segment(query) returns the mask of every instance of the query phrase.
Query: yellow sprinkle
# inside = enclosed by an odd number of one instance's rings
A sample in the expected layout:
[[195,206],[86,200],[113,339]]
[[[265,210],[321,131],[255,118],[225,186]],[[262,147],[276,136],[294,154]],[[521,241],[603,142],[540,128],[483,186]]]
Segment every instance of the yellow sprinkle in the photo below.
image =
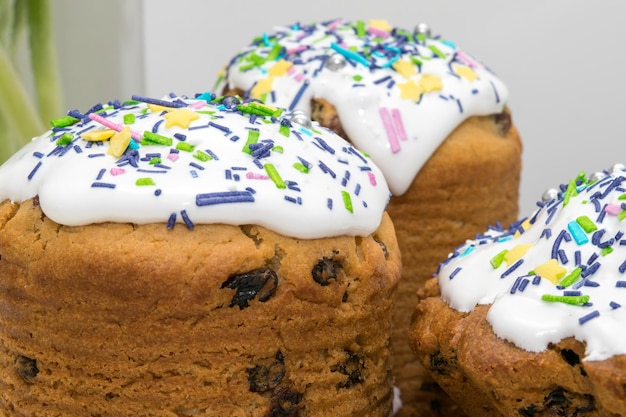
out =
[[408,79],[412,76],[417,74],[414,63],[410,61],[406,60],[397,60],[392,66],[397,72],[403,76]]
[[189,110],[185,108],[179,108],[181,109],[172,110],[167,113],[163,116],[166,121],[164,127],[169,128],[175,125],[187,129],[192,121],[199,119],[200,116],[195,112]]
[[370,19],[368,23],[370,27],[371,27],[388,32],[391,32],[394,28],[389,24],[387,20],[381,19]]
[[471,67],[467,66],[456,66],[454,70],[455,73],[459,76],[471,82],[474,81],[479,78],[478,75]]
[[509,265],[511,265],[526,254],[529,249],[534,245],[530,244],[519,244],[508,251],[504,257],[505,262]]
[[269,71],[269,75],[272,76],[282,76],[286,75],[288,71],[292,68],[293,64],[292,62],[287,61],[283,59],[280,60],[275,63]]
[[172,108],[153,104],[147,104],[148,109],[152,112],[156,113],[160,113],[164,111],[168,111],[172,110]]
[[547,279],[553,283],[553,284],[557,285],[560,280],[565,274],[567,271],[563,266],[559,265],[555,259],[550,259],[549,261],[541,265],[539,265],[534,269],[535,273],[543,278]]
[[414,81],[409,81],[405,83],[399,83],[397,84],[401,91],[401,98],[407,99],[418,102],[421,96],[424,91],[423,87],[417,85]]
[[131,138],[130,126],[126,126],[119,132],[117,132],[111,137],[109,149],[108,149],[107,153],[117,158],[121,157],[127,148],[130,142]]
[[429,92],[442,90],[443,86],[442,85],[441,78],[437,76],[428,75],[424,75],[420,80],[420,86],[423,88],[424,92]]
[[116,132],[115,130],[111,129],[105,129],[101,130],[94,130],[82,133],[81,136],[84,140],[96,142],[109,140]]
[[259,80],[256,85],[252,88],[251,93],[252,98],[260,98],[264,94],[272,92],[273,77],[263,79]]
[[[521,225],[522,230],[524,231],[528,230],[531,225],[531,223],[530,219],[526,219]],[[515,238],[519,237],[522,233],[519,232],[519,230],[517,230],[514,235]]]

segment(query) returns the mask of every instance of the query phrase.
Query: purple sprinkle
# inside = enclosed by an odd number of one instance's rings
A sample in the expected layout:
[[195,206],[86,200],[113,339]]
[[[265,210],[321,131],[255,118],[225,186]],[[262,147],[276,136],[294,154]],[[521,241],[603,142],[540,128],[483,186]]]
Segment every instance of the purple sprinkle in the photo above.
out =
[[137,169],[137,172],[145,173],[158,174],[163,174],[167,173],[167,170],[157,170],[141,169]]
[[228,180],[232,180],[232,174],[231,170],[225,170],[225,179]]
[[621,304],[617,303],[618,302],[611,301],[609,304],[612,309],[616,309],[621,307]]
[[235,142],[239,140],[240,139],[239,136],[235,136],[237,135],[233,136],[229,139],[233,142]]
[[32,169],[27,178],[29,179],[27,180],[31,180],[39,168],[41,167],[42,163],[43,162],[39,161],[38,162],[33,169]]
[[522,279],[522,277],[517,277],[512,287],[511,286],[510,294],[515,294],[515,293],[518,289]]
[[189,230],[193,230],[194,226],[193,222],[191,220],[188,216],[186,210],[182,209],[180,213],[183,220],[187,226]]
[[293,111],[302,97],[306,89],[308,88],[309,82],[310,81],[306,80],[305,81],[300,88],[294,97],[288,108],[288,110]]
[[575,262],[574,262],[576,266],[580,265],[582,261],[582,257],[581,252],[580,250],[576,250],[574,254]]
[[547,228],[543,230],[541,235],[540,238],[546,237],[544,238],[549,239],[551,238],[552,232],[550,228]]
[[186,129],[189,131],[204,129],[211,127],[207,124],[208,125],[205,125],[191,126]]
[[615,287],[616,286],[618,288],[626,288],[626,281],[616,281]]
[[255,200],[251,192],[247,191],[234,191],[230,192],[220,192],[200,194],[196,195],[196,206],[203,206],[220,204],[233,203],[254,202]]
[[355,188],[354,193],[357,196],[359,196],[361,188],[361,185],[359,184],[357,184]]
[[214,160],[219,160],[218,156],[209,149],[205,149],[204,151]]
[[626,259],[619,267],[619,269],[618,267],[619,272],[623,274],[625,271],[626,273]]
[[327,208],[331,210],[332,210],[333,206],[333,200],[331,198],[327,198]]
[[106,155],[103,153],[97,153],[95,154],[90,154],[89,153],[88,158],[91,158],[102,157]]
[[151,98],[138,95],[131,96],[132,100],[138,101],[146,103],[165,107],[178,108],[186,107],[188,105],[183,102],[178,101],[174,102],[167,101],[159,99]]
[[40,152],[37,151],[33,153],[33,157],[34,156],[40,159],[44,157],[44,156],[45,155]]
[[332,178],[336,178],[336,174],[326,165],[321,161],[320,160],[318,165],[323,172],[328,174],[331,175]]
[[152,133],[157,133],[160,126],[164,121],[164,119],[161,119],[154,124],[152,128]]
[[450,280],[454,278],[462,269],[461,267],[457,267],[449,276],[449,278]]
[[587,265],[589,265],[593,264],[598,257],[597,253],[593,253],[590,257],[587,262]]
[[541,281],[541,277],[538,275],[533,276],[532,285],[539,285]]
[[204,170],[205,168],[202,166],[194,162],[190,162],[189,165],[195,168],[200,170]]
[[78,145],[74,145],[73,148],[76,153],[79,154],[83,152],[81,147]]
[[581,273],[581,276],[584,278],[593,274],[599,269],[601,265],[599,262],[595,262],[587,268]]
[[582,293],[579,291],[564,291],[563,294],[565,296],[580,296]]
[[568,258],[565,251],[563,249],[559,249],[558,254],[559,259],[561,263],[565,265],[566,264],[568,263]]
[[180,141],[186,141],[186,135],[181,133],[176,133],[172,136],[175,138]]
[[167,224],[167,228],[172,230],[176,222],[177,215],[176,213],[172,213],[169,217]]
[[373,81],[374,84],[381,84],[391,79],[391,77],[392,76],[388,75],[384,77]]
[[227,134],[230,133],[230,129],[226,126],[219,124],[216,123],[212,121],[209,121],[209,126],[215,127],[216,128],[222,131]]
[[116,188],[116,185],[111,183],[97,182],[95,182],[91,184],[92,189],[93,188],[108,188],[112,189]]
[[299,156],[298,155],[298,159],[306,168],[310,169],[312,168],[312,164]]
[[518,291],[523,292],[526,288],[526,287],[530,281],[526,278],[523,278],[519,285],[518,290]]
[[256,190],[251,187],[246,187],[245,190],[249,192],[251,194],[256,194]]
[[161,189],[157,189],[154,191],[154,195],[156,196],[160,196],[162,192],[162,190]]
[[583,282],[583,286],[588,287],[599,287],[600,285],[599,283],[592,281],[588,280],[584,280]]
[[288,196],[284,196],[284,200],[288,201],[295,204],[296,202],[297,204],[297,202],[296,198],[295,198]]
[[594,310],[594,311],[584,316],[579,318],[579,324],[582,325],[588,321],[599,316],[600,314],[598,310]]
[[314,138],[324,151],[325,150],[331,154],[335,154],[335,150],[327,144],[324,140],[319,137],[314,137]]
[[101,169],[98,174],[96,178],[97,181],[101,180],[106,172],[106,169]]

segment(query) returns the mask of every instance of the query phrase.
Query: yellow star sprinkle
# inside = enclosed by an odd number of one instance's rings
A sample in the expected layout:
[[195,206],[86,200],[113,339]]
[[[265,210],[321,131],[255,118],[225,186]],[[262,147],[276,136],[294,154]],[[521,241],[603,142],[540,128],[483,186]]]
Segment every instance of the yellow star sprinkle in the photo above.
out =
[[437,76],[428,75],[424,75],[420,80],[420,86],[423,88],[424,92],[429,92],[442,90],[442,85],[441,78]]
[[289,70],[293,65],[293,63],[282,59],[278,61],[277,61],[275,65],[272,66],[269,71],[269,75],[273,77],[274,76],[282,76],[286,75]]
[[[526,219],[521,225],[522,230],[525,231],[531,226],[530,219]],[[522,233],[521,234],[519,230],[516,230],[514,237],[519,237]]]
[[188,128],[191,122],[198,119],[200,117],[197,113],[184,108],[172,110],[167,113],[163,116],[166,121],[164,127],[169,128],[175,125],[184,128]]
[[406,78],[410,78],[413,75],[417,74],[415,67],[413,63],[407,60],[397,60],[392,66],[397,72]]
[[84,140],[89,141],[96,142],[109,140],[116,132],[115,130],[111,129],[103,129],[101,130],[94,130],[82,133],[81,136]]
[[251,93],[252,98],[260,98],[264,94],[270,93],[272,91],[273,77],[268,78],[259,80],[256,85],[252,88]]
[[519,244],[511,249],[505,254],[504,259],[507,265],[511,265],[526,254],[529,249],[534,245],[530,244]]
[[564,276],[567,271],[564,267],[558,264],[557,260],[551,258],[549,261],[541,265],[538,265],[534,270],[536,274],[543,278],[547,279],[556,285],[559,283],[560,279]]
[[424,91],[423,88],[412,81],[409,81],[405,83],[399,83],[397,84],[401,91],[401,98],[408,99],[414,101],[418,101],[421,95]]
[[471,68],[468,66],[456,66],[454,70],[455,73],[461,77],[471,82],[474,81],[479,78],[477,73]]
[[170,111],[171,109],[172,108],[153,104],[152,104],[147,104],[148,109],[152,112],[155,113],[160,113],[164,111]]
[[394,28],[389,24],[387,20],[381,19],[372,19],[370,20],[369,21],[369,26],[386,32],[391,32]]
[[120,132],[116,132],[110,139],[110,145],[107,153],[117,158],[121,157],[127,148],[130,142],[131,138],[130,126],[125,126]]

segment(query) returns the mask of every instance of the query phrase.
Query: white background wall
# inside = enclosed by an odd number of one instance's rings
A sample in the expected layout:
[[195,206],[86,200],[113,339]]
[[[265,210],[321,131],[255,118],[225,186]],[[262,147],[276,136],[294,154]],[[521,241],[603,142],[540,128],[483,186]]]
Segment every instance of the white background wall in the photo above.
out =
[[510,91],[510,106],[524,142],[520,208],[522,216],[530,214],[543,191],[573,178],[581,171],[591,173],[626,161],[626,138],[622,125],[626,117],[626,50],[626,3],[622,0],[551,0],[547,1],[459,0],[420,1],[392,0],[381,1],[365,0],[358,1],[320,0],[304,2],[279,0],[207,1],[203,0],[111,0],[104,2],[77,0],[54,0],[54,8],[67,107],[85,109],[97,102],[117,98],[127,98],[134,93],[159,96],[172,92],[189,95],[212,89],[216,74],[236,50],[248,44],[253,37],[271,29],[274,25],[316,21],[339,17],[354,19],[385,18],[393,25],[410,29],[420,22],[429,24],[434,33],[456,42],[459,47],[485,63],[505,81]]

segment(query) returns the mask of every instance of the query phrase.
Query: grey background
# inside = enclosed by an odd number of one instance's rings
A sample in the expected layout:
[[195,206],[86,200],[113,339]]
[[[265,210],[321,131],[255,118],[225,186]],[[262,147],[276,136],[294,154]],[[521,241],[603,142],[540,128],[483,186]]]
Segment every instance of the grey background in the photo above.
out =
[[353,19],[386,18],[392,25],[412,29],[417,23],[426,22],[435,33],[455,42],[462,49],[488,65],[510,88],[509,104],[524,143],[520,215],[530,215],[544,190],[568,181],[582,171],[592,173],[626,161],[626,141],[621,127],[626,113],[626,60],[624,52],[626,3],[622,0],[585,1],[581,0],[523,1],[513,2],[500,0],[380,1],[359,1],[319,0],[315,1],[247,0],[217,2],[202,0],[110,0],[105,2],[78,0],[54,0],[53,9],[66,107],[85,110],[97,102],[139,94],[161,96],[170,92],[191,95],[196,92],[211,90],[217,73],[235,51],[248,44],[251,39],[276,25],[318,21],[338,17]]

